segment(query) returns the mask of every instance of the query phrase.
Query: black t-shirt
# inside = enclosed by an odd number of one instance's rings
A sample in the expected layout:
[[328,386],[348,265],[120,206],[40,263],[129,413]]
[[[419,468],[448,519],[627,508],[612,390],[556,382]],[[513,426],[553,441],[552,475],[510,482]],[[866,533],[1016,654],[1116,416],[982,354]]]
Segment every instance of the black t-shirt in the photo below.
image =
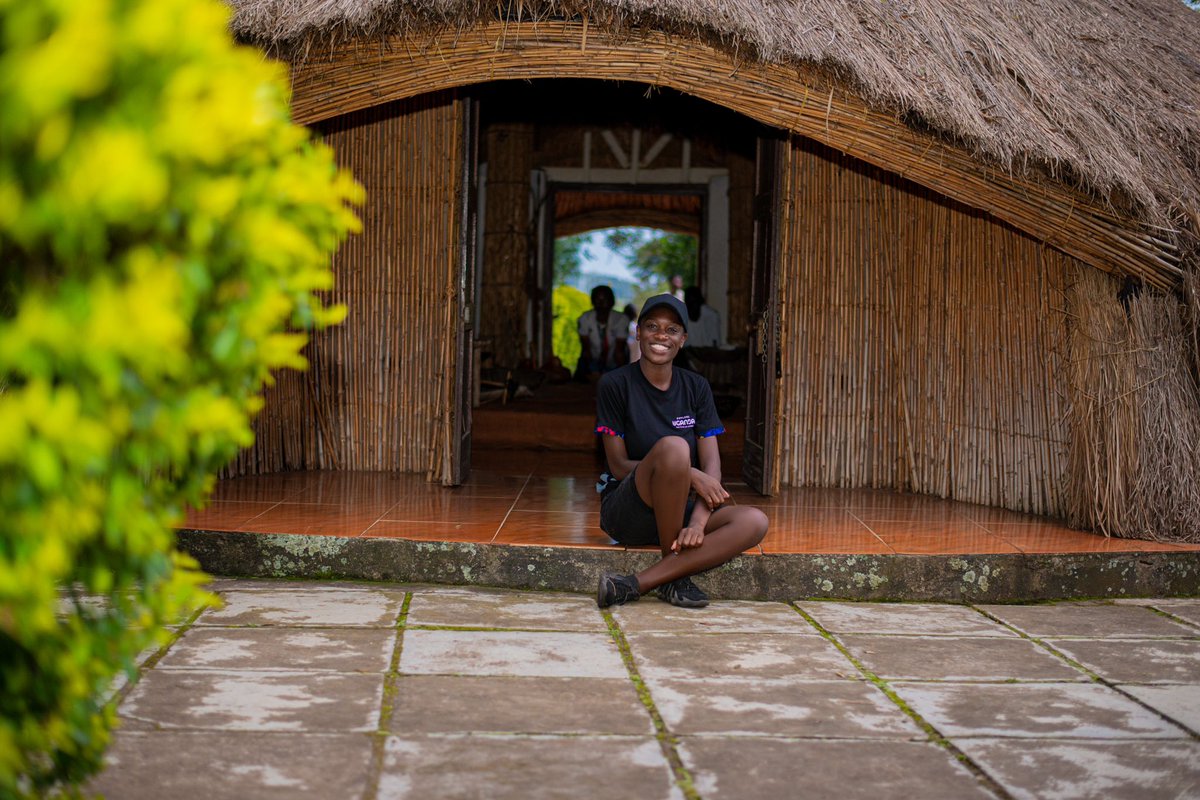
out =
[[620,436],[625,440],[626,451],[631,459],[641,461],[662,436],[677,435],[689,443],[693,466],[698,466],[697,439],[724,433],[707,380],[697,373],[673,367],[671,386],[665,391],[660,390],[647,380],[636,361],[605,374],[598,383],[596,433]]

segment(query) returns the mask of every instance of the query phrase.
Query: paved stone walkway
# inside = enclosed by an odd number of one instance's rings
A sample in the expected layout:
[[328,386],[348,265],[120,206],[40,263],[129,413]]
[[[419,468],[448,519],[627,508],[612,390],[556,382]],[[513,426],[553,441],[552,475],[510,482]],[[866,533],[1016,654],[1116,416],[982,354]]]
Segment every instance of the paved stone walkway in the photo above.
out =
[[373,584],[219,580],[214,586],[226,605],[204,613],[166,650],[147,655],[139,683],[123,691],[109,766],[93,786],[113,800],[128,798],[698,798],[1163,798],[1200,797],[1200,600],[1148,600],[1020,606],[897,604],[718,602],[701,611],[683,611],[649,598],[605,615],[581,595]]

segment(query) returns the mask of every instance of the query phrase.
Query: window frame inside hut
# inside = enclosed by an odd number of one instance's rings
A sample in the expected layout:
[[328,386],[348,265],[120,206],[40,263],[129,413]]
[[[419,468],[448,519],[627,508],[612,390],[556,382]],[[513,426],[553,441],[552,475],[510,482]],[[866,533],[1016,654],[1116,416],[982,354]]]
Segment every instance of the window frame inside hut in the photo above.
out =
[[569,233],[559,233],[558,199],[561,192],[574,192],[589,195],[693,196],[699,198],[699,207],[695,214],[695,229],[685,229],[661,219],[657,225],[644,223],[638,208],[610,209],[607,219],[612,223],[588,228],[577,232],[588,232],[613,228],[642,228],[663,230],[694,236],[697,240],[696,284],[706,291],[709,280],[707,235],[709,227],[707,222],[710,188],[707,184],[699,186],[681,185],[652,186],[605,184],[587,184],[568,182],[549,182],[546,187],[544,210],[538,254],[539,272],[539,297],[544,299],[537,311],[536,325],[539,333],[533,345],[539,363],[545,364],[553,354],[553,309],[551,300],[556,286],[554,279],[554,242]]

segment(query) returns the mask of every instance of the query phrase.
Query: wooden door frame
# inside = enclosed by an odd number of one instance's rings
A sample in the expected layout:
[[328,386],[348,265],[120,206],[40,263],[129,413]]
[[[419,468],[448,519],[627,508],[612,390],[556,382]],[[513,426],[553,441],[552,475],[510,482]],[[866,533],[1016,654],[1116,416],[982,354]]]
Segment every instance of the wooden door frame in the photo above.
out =
[[[779,489],[777,408],[781,366],[780,317],[778,286],[782,261],[781,236],[784,178],[789,152],[789,138],[783,130],[767,130],[758,137],[755,162],[755,192],[753,206],[752,266],[750,308],[750,332],[748,342],[746,415],[743,455],[743,476],[747,483],[762,495],[774,495]],[[765,150],[770,150],[769,163],[763,160]]]

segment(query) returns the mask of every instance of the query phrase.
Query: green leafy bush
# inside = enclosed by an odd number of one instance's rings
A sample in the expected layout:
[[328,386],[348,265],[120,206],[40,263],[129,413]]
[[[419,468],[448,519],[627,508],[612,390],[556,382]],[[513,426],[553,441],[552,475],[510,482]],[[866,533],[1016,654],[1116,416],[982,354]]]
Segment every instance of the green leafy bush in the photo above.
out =
[[[163,628],[206,602],[195,563],[174,551],[172,531],[187,505],[204,503],[216,471],[253,438],[248,422],[261,403],[258,394],[273,369],[303,366],[304,329],[338,322],[344,309],[325,307],[317,294],[331,285],[329,254],[358,223],[346,203],[361,201],[358,185],[335,167],[331,153],[288,119],[285,69],[229,39],[227,8],[216,0],[0,0],[0,796],[41,796],[71,788],[98,769],[113,715],[102,703],[106,687],[147,646],[164,641]],[[107,596],[102,604],[81,602],[85,593]]]
[[581,345],[578,333],[578,317],[592,307],[589,295],[571,286],[560,285],[554,287],[552,299],[553,322],[552,335],[552,345],[553,353],[567,369],[573,373],[581,355]]

